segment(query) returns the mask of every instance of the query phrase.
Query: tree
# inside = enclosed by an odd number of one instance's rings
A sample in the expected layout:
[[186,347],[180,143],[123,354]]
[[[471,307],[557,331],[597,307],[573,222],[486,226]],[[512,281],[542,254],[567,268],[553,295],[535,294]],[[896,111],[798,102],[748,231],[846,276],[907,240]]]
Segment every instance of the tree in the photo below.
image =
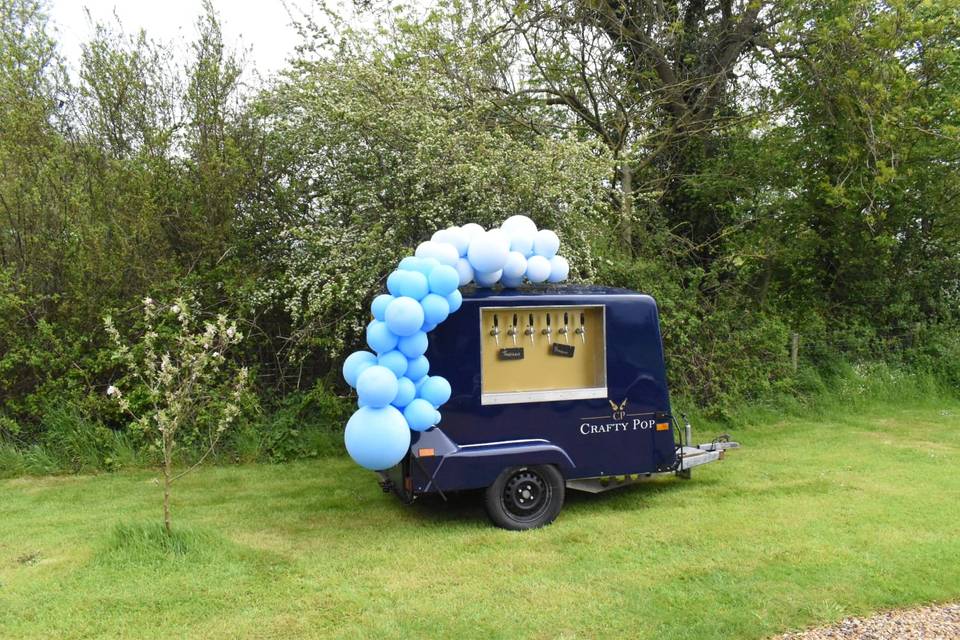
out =
[[[141,395],[135,405],[119,387],[111,385],[107,391],[134,420],[134,425],[155,443],[162,455],[163,501],[163,519],[166,532],[171,533],[171,490],[174,483],[194,469],[214,450],[221,437],[241,412],[242,396],[247,387],[248,369],[229,370],[226,352],[244,337],[224,315],[218,315],[214,321],[200,321],[191,301],[180,297],[171,306],[161,306],[148,297],[143,302],[144,333],[135,344],[130,345],[122,338],[109,315],[104,320],[106,330],[115,347],[114,356],[127,370],[133,391]],[[182,432],[190,423],[202,418],[209,424],[205,451],[195,464],[176,474],[174,464]]]

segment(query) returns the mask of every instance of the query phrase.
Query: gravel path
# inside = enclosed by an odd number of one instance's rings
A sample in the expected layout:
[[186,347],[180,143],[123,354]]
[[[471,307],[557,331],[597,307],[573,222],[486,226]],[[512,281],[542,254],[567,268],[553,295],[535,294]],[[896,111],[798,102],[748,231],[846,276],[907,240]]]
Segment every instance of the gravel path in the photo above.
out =
[[832,626],[785,634],[775,640],[953,640],[960,639],[960,604],[947,604],[930,606],[913,609],[889,611],[867,618],[852,617]]

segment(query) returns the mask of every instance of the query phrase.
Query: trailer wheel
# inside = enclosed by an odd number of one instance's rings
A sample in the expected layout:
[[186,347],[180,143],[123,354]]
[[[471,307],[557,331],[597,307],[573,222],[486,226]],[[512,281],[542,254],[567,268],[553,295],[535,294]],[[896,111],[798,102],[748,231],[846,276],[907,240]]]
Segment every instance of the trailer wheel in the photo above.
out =
[[504,470],[492,485],[485,490],[485,505],[489,516],[495,525],[510,530],[524,530],[544,526],[552,522],[558,515],[563,505],[565,494],[565,485],[563,477],[559,470],[551,465],[512,467]]

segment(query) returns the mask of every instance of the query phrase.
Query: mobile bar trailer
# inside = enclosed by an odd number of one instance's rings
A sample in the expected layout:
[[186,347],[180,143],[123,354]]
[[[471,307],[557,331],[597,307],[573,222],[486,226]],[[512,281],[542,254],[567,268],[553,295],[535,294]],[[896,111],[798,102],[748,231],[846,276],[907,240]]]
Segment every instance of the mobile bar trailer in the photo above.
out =
[[562,508],[566,488],[597,492],[666,473],[688,478],[693,467],[721,459],[725,449],[740,446],[723,436],[707,444],[692,445],[689,421],[681,430],[671,411],[657,307],[653,297],[627,290],[596,287],[552,286],[520,290],[475,289],[464,293],[462,308],[432,333],[428,354],[432,372],[449,379],[454,393],[444,408],[442,423],[426,432],[415,433],[408,453],[398,465],[379,473],[381,487],[410,503],[420,495],[485,488],[485,505],[492,522],[501,527],[518,531],[550,524]]

